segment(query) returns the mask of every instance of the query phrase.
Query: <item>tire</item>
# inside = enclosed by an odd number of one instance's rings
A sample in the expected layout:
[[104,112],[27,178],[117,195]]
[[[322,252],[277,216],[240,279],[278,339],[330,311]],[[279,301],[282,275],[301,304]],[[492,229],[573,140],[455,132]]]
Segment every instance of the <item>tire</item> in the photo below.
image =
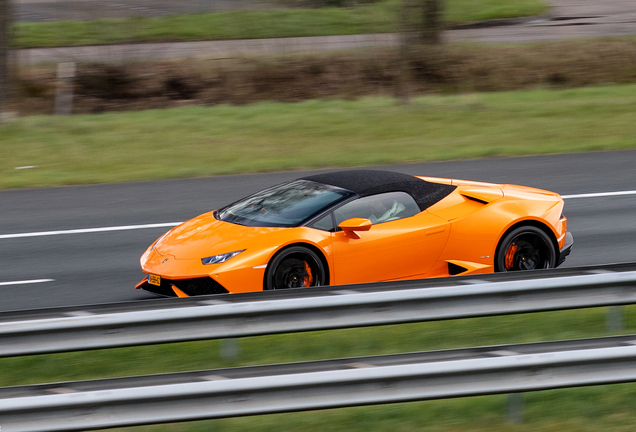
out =
[[542,230],[533,226],[520,226],[504,236],[497,249],[495,257],[495,272],[520,271],[525,271],[539,269],[555,268],[556,263],[556,252],[555,247],[550,237]]
[[265,289],[269,290],[328,285],[327,277],[327,273],[320,257],[313,251],[307,248],[300,246],[292,246],[275,255],[267,267],[265,279]]

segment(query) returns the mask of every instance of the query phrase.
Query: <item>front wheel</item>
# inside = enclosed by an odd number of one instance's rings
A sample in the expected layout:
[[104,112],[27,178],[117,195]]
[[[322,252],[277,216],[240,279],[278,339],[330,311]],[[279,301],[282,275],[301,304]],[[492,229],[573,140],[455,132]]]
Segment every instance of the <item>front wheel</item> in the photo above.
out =
[[317,254],[311,250],[304,247],[295,246],[284,250],[274,257],[267,268],[265,280],[265,286],[266,290],[293,288],[297,288],[326,285],[328,284],[325,269],[321,260]]
[[495,272],[520,271],[553,268],[555,267],[556,259],[556,251],[553,243],[549,236],[542,230],[533,226],[522,226],[513,230],[504,237],[497,249],[495,260]]

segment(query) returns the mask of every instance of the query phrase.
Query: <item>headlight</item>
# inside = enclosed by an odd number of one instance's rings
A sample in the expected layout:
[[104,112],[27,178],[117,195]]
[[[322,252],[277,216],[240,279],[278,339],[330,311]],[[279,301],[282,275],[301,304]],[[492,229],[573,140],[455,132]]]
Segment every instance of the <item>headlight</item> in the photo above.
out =
[[221,263],[225,262],[230,259],[244,251],[245,250],[238,250],[240,251],[236,251],[218,255],[202,258],[201,260],[204,265]]
[[151,251],[155,249],[159,244],[170,232],[171,231],[168,231],[155,241],[153,245],[152,245],[150,249]]

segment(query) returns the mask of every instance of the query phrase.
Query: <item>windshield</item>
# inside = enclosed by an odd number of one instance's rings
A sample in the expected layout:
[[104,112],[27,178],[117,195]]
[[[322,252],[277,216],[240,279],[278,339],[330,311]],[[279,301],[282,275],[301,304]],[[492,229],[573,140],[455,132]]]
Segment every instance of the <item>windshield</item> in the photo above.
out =
[[334,204],[353,195],[353,192],[332,186],[305,180],[297,180],[292,182],[275,186],[257,193],[219,210],[216,215],[219,220],[247,226],[276,227],[286,227],[297,226]]

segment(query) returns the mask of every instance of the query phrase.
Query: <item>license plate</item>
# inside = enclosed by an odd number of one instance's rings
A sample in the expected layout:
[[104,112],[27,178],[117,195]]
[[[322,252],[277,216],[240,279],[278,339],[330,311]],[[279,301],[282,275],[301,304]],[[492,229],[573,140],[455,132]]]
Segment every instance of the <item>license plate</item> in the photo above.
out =
[[161,284],[161,278],[159,275],[149,274],[148,277],[148,283],[153,285],[160,286]]

